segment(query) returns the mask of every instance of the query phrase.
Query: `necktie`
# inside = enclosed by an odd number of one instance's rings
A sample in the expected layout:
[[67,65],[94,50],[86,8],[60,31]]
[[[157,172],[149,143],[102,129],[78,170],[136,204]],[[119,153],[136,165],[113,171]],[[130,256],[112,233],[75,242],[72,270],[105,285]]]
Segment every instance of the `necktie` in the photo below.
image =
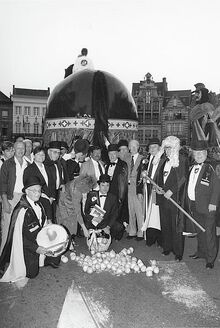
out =
[[110,163],[110,167],[115,166],[117,164],[115,163]]
[[102,168],[99,162],[97,162],[98,164],[98,166],[100,174],[101,176],[103,173]]
[[130,171],[131,173],[134,167],[134,156],[132,156],[131,163],[131,167]]
[[154,155],[151,161],[148,173],[148,176],[151,177],[153,166],[153,165]]
[[107,197],[107,195],[100,195],[100,199],[102,197]]

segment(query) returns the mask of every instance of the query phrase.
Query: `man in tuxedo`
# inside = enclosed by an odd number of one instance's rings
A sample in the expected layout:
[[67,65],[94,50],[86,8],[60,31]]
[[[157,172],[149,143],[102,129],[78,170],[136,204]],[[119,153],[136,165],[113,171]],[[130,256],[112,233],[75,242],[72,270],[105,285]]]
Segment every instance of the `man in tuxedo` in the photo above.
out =
[[23,280],[27,283],[28,278],[35,278],[39,272],[39,266],[50,265],[55,268],[59,267],[60,257],[55,258],[51,256],[46,248],[38,246],[36,239],[39,232],[46,224],[48,224],[44,209],[40,201],[41,191],[41,186],[39,178],[30,176],[25,182],[23,190],[24,194],[15,208],[12,214],[11,222],[6,243],[0,258],[0,271],[4,273],[0,281],[1,282],[15,282]]
[[[148,149],[149,154],[147,159],[140,168],[138,173],[137,184],[137,191],[138,197],[143,203],[144,189],[143,180],[141,175],[144,170],[150,178],[155,181],[157,180],[160,168],[165,159],[164,155],[160,151],[160,142],[158,138],[153,138],[149,140]],[[147,193],[148,197],[147,202],[147,211],[145,220],[148,220],[148,224],[146,226],[146,245],[150,246],[157,242],[160,247],[162,243],[161,240],[161,228],[160,221],[159,208],[156,204],[156,194],[155,190],[149,180],[147,180]]]
[[113,194],[117,197],[119,205],[119,214],[115,222],[115,227],[117,226],[118,235],[115,239],[119,240],[122,238],[125,227],[123,223],[128,223],[129,214],[128,213],[128,204],[127,200],[128,194],[127,195],[128,185],[127,181],[128,177],[128,168],[126,162],[121,160],[118,156],[118,144],[110,144],[108,147],[108,155],[110,163],[105,167],[105,173],[109,175],[111,179],[109,192]]
[[[190,255],[193,259],[204,258],[206,262],[206,268],[211,270],[214,266],[214,262],[217,255],[216,223],[216,210],[219,202],[220,192],[220,181],[212,165],[207,159],[207,150],[208,146],[207,141],[201,140],[199,141],[194,141],[192,147],[193,157],[195,161],[193,166],[191,168],[187,181],[185,191],[185,204],[187,204],[187,209],[189,209],[192,216],[205,230],[203,233],[198,227],[194,227],[197,234],[197,239],[198,241],[196,254]],[[189,224],[188,219],[185,223],[185,228]],[[186,230],[190,230],[187,227]]]
[[[102,174],[99,179],[98,184],[99,182],[99,191],[93,190],[88,193],[86,202],[85,207],[85,214],[84,219],[85,225],[87,229],[102,229],[106,233],[110,233],[113,239],[115,236],[115,229],[113,228],[115,221],[118,216],[118,202],[117,197],[113,194],[109,192],[110,184],[110,177],[106,174]],[[92,209],[96,206],[94,205],[98,205],[102,210],[104,210],[102,214],[98,215],[95,218],[92,214]]]
[[183,256],[184,240],[182,233],[177,230],[177,220],[178,210],[174,204],[168,200],[172,197],[178,203],[183,192],[188,170],[188,164],[185,157],[179,154],[180,146],[180,140],[174,136],[170,136],[163,140],[160,152],[165,152],[166,158],[159,171],[157,183],[160,188],[156,190],[158,194],[157,197],[157,203],[160,209],[160,215],[162,239],[163,255],[168,255],[173,252],[176,261],[181,261]]
[[[82,163],[80,170],[80,175],[89,176],[91,176],[97,180],[95,181],[98,181],[100,177],[100,175],[105,173],[104,165],[102,161],[101,160],[101,148],[98,146],[92,146],[89,148],[90,156],[90,160],[89,158],[86,162]],[[99,187],[95,188],[98,189],[98,188]]]
[[85,139],[78,139],[74,144],[74,146],[75,158],[70,159],[66,162],[69,181],[75,180],[73,179],[80,175],[80,169],[82,164],[85,160],[89,147],[89,142]]

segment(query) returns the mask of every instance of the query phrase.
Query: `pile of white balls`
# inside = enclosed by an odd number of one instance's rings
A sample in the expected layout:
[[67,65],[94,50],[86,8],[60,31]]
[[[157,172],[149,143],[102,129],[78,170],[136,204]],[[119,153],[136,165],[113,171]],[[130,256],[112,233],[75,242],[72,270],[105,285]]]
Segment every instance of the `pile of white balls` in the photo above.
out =
[[157,274],[159,273],[159,269],[155,260],[151,260],[150,263],[151,265],[147,267],[142,261],[142,260],[135,257],[131,255],[134,251],[133,247],[127,248],[129,249],[124,248],[120,253],[116,253],[113,249],[109,252],[98,252],[89,256],[81,253],[78,257],[73,251],[70,255],[71,260],[76,261],[78,265],[82,267],[84,272],[91,274],[94,272],[98,272],[107,271],[114,275],[118,276],[128,274],[132,272],[137,273],[145,273],[147,277],[152,277],[154,273]]

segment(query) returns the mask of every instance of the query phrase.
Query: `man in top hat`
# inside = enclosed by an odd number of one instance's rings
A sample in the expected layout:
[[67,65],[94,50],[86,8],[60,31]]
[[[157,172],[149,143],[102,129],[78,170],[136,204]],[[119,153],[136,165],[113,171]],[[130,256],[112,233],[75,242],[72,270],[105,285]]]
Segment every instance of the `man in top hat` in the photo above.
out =
[[62,190],[67,182],[68,182],[68,175],[67,170],[65,165],[65,161],[64,159],[61,163],[60,157],[61,151],[61,145],[60,141],[51,141],[49,144],[47,157],[46,158],[44,164],[50,171],[50,175],[52,176],[52,180],[50,184],[50,194],[54,199],[53,204],[52,202],[53,218],[53,222],[56,223],[56,209],[59,198],[59,195]]
[[64,141],[62,141],[60,142],[61,154],[62,159],[63,157],[68,151],[68,146],[66,142]]
[[71,181],[78,176],[79,176],[80,170],[80,168],[82,164],[85,160],[85,158],[88,152],[89,147],[89,143],[88,140],[84,139],[79,139],[74,143],[74,147],[75,157],[71,159],[67,160],[66,165],[67,163],[67,170],[69,178],[69,181]]
[[[160,220],[159,207],[156,203],[156,194],[155,190],[149,180],[146,180],[147,185],[147,204],[143,204],[147,208],[144,227],[144,232],[146,229],[146,245],[150,246],[157,242],[158,245],[162,246],[161,235],[161,227]],[[137,190],[138,198],[143,202],[144,191],[144,187],[142,175],[143,171],[147,174],[148,177],[157,182],[159,172],[161,165],[165,162],[165,157],[160,151],[160,140],[157,138],[150,138],[148,145],[148,149],[149,155],[147,159],[140,168],[138,173],[137,184]]]
[[207,159],[207,151],[208,145],[206,141],[201,140],[193,143],[191,147],[194,160],[196,160],[190,170],[185,190],[185,202],[186,210],[189,210],[193,218],[205,229],[205,233],[194,225],[190,227],[190,221],[186,220],[185,223],[184,231],[197,232],[197,236],[198,244],[196,253],[190,256],[194,259],[204,258],[206,262],[206,268],[211,270],[214,266],[214,262],[217,254],[216,225],[216,209],[219,202],[220,192],[220,181],[213,167]]
[[[24,281],[24,285],[27,282],[28,278],[35,278],[39,271],[39,266],[50,265],[55,268],[59,266],[60,258],[52,258],[44,247],[38,246],[36,239],[39,232],[48,222],[44,209],[40,201],[41,191],[41,187],[39,178],[30,176],[26,181],[23,189],[24,195],[23,195],[13,211],[10,228],[8,234],[7,240],[0,258],[0,269],[3,274],[0,282],[11,282]],[[7,270],[5,266],[9,263]]]
[[120,139],[118,143],[118,157],[122,160],[126,162],[128,164],[130,162],[131,158],[131,154],[129,153],[128,142],[126,139]]
[[128,223],[129,214],[128,213],[127,194],[128,186],[127,182],[128,176],[128,170],[127,163],[118,158],[118,144],[110,144],[108,147],[108,155],[110,163],[105,167],[105,173],[109,175],[111,179],[109,192],[113,194],[117,197],[119,205],[119,214],[114,224],[118,226],[117,230],[119,231],[118,236],[115,238],[119,240],[122,238],[124,230],[124,223]]
[[[99,186],[99,191],[93,190],[88,193],[86,202],[85,207],[85,214],[84,218],[85,226],[89,229],[101,229],[107,233],[111,233],[113,239],[115,235],[116,230],[114,229],[114,225],[115,221],[118,216],[118,202],[117,197],[113,194],[109,192],[110,184],[110,177],[106,174],[102,174],[100,177],[98,182]],[[93,210],[96,204],[101,210],[93,214]]]

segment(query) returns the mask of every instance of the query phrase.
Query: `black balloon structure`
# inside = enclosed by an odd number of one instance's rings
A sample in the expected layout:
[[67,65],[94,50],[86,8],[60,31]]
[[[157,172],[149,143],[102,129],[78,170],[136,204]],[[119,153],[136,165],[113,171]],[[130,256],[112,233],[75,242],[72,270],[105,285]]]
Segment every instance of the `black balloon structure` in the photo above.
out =
[[94,144],[98,144],[102,146],[106,139],[113,142],[122,137],[130,139],[136,136],[137,130],[137,110],[133,99],[124,84],[111,74],[106,72],[86,69],[70,75],[58,84],[52,92],[48,100],[46,118],[46,128],[44,137],[46,144],[51,140],[64,140],[70,143],[75,136],[79,135],[84,138],[91,140]]

